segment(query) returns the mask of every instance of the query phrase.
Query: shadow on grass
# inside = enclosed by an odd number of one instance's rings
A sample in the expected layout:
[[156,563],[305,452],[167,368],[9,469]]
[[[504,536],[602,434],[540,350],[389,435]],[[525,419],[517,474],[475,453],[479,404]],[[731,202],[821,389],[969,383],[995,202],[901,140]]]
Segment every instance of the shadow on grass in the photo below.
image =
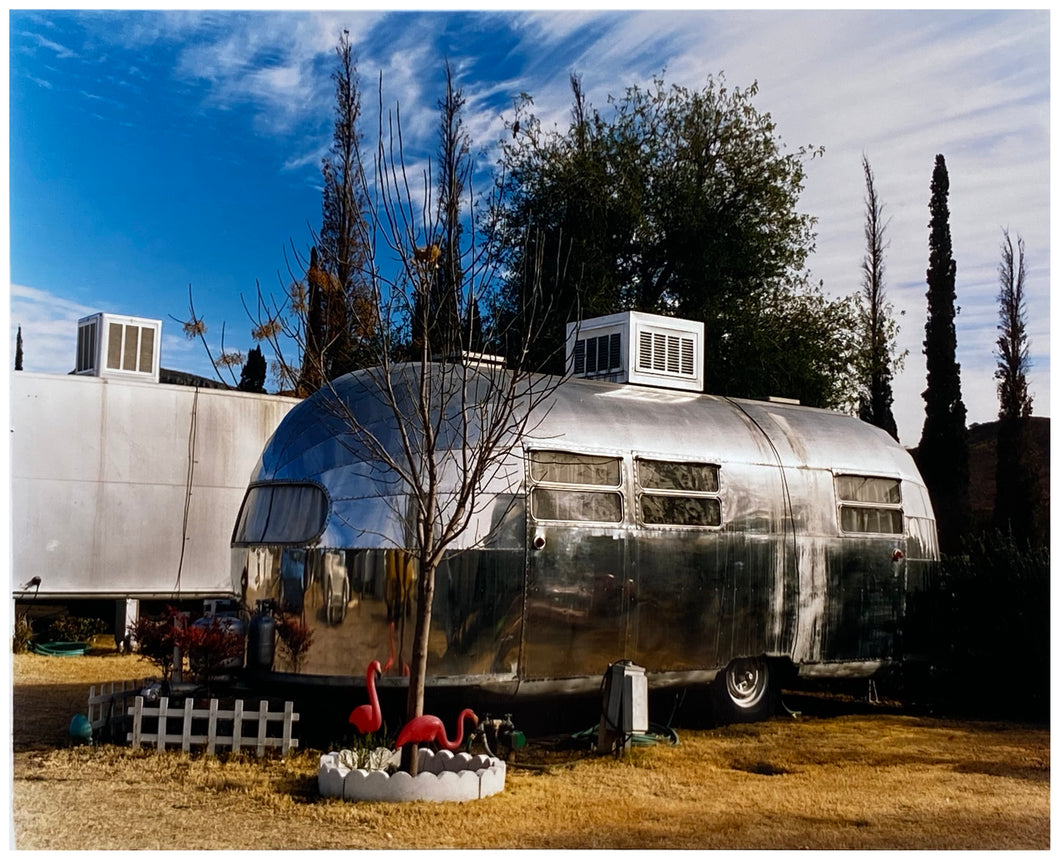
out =
[[17,685],[13,686],[12,718],[13,750],[18,751],[64,747],[74,744],[69,732],[70,723],[75,714],[87,714],[89,684],[51,684],[47,685]]

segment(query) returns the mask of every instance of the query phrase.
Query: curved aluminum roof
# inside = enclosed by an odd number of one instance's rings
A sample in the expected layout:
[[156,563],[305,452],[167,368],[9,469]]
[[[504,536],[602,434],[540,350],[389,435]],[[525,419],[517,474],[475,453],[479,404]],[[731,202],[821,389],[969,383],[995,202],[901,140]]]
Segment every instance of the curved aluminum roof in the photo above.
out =
[[[923,486],[910,454],[885,432],[848,415],[820,409],[769,402],[743,400],[571,378],[556,387],[544,404],[533,413],[523,446],[595,451],[617,451],[728,463],[765,464],[893,476]],[[361,536],[376,535],[380,546],[403,543],[396,532],[403,527],[395,509],[404,510],[400,484],[365,458],[363,446],[352,437],[341,410],[350,409],[375,438],[397,453],[401,439],[391,410],[379,393],[378,368],[351,373],[333,382],[334,393],[323,389],[293,408],[280,424],[264,450],[252,482],[309,481],[323,485],[332,500],[332,515],[319,543],[325,546],[351,546],[350,530]],[[390,373],[394,392],[403,399],[418,385],[419,365],[396,365]],[[521,461],[513,456],[496,477],[492,489],[511,494],[523,480]],[[467,370],[467,390],[487,391],[491,375],[505,370]],[[459,402],[449,410],[459,419]]]

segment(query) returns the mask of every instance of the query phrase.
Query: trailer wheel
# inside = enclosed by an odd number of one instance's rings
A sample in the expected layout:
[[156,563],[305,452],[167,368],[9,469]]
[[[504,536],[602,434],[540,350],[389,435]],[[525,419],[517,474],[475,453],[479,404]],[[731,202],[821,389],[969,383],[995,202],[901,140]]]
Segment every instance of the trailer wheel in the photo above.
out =
[[712,685],[719,718],[725,722],[752,722],[766,719],[773,715],[775,704],[775,697],[769,662],[765,658],[749,657],[735,659],[720,673]]

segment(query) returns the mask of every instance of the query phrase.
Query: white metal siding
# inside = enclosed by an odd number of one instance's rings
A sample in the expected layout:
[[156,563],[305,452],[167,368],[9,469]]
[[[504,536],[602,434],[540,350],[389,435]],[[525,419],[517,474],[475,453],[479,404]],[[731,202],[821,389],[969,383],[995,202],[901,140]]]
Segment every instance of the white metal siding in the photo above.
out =
[[12,585],[16,592],[33,576],[41,576],[40,596],[171,596],[179,589],[183,595],[230,592],[230,537],[247,484],[270,435],[296,399],[121,380],[18,372],[11,375]]

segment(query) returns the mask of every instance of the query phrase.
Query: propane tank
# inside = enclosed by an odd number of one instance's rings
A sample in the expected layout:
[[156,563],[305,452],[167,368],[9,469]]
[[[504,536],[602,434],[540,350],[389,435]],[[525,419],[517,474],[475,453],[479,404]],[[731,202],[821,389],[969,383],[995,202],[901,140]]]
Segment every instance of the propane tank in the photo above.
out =
[[250,621],[248,632],[246,663],[248,669],[257,670],[271,670],[274,663],[276,623],[272,613],[273,603],[269,600],[259,600],[256,612]]

